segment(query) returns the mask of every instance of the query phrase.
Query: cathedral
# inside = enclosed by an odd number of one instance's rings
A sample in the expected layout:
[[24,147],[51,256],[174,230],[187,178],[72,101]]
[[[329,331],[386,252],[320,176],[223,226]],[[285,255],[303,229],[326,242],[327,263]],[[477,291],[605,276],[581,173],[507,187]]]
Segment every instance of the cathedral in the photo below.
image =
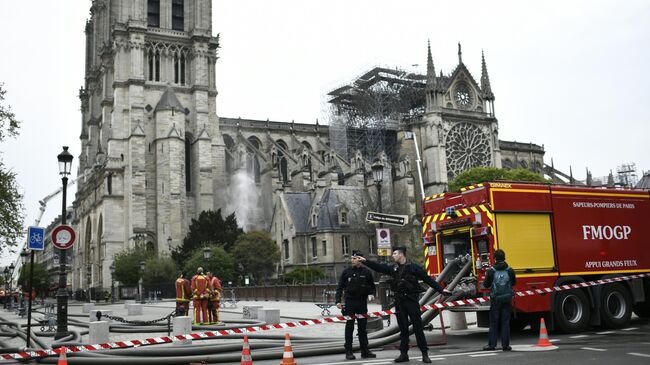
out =
[[[110,266],[116,253],[140,244],[162,255],[181,244],[191,222],[201,211],[221,209],[224,216],[235,211],[239,223],[246,231],[255,229],[269,232],[282,252],[279,276],[297,267],[316,265],[332,278],[337,276],[354,248],[377,256],[376,226],[366,223],[366,211],[378,211],[409,216],[406,226],[391,226],[391,241],[418,247],[420,240],[420,203],[424,197],[444,192],[449,180],[464,170],[475,166],[524,167],[542,173],[544,150],[540,145],[499,140],[494,96],[484,57],[479,80],[474,78],[463,62],[460,44],[458,48],[458,63],[450,74],[436,73],[430,46],[427,52],[427,75],[410,74],[392,69],[375,68],[345,86],[329,92],[332,116],[328,122],[314,124],[221,117],[217,115],[217,88],[215,74],[220,37],[213,36],[211,0],[93,0],[86,28],[85,85],[80,89],[81,117],[78,189],[73,206],[72,223],[79,236],[72,255],[72,289],[109,289],[111,281]],[[352,125],[344,119],[360,90],[373,90],[383,85],[407,85],[415,97],[407,112],[378,124]]]

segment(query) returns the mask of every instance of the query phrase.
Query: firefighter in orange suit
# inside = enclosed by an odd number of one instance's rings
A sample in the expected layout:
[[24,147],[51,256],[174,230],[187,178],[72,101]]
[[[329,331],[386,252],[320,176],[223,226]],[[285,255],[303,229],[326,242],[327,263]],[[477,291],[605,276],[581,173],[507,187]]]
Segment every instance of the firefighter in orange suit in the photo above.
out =
[[192,292],[190,286],[190,282],[184,277],[184,273],[181,272],[178,278],[175,283],[176,295],[176,314],[179,316],[186,316],[189,312],[189,301],[192,296]]
[[220,303],[222,292],[221,282],[219,278],[215,275],[210,275],[211,277],[210,281],[211,293],[211,305],[209,315],[211,324],[221,324],[219,317],[219,313]]
[[192,278],[191,285],[194,308],[194,323],[199,324],[204,324],[208,323],[208,314],[207,307],[210,295],[209,280],[203,273],[203,268],[199,267],[197,270],[197,274]]

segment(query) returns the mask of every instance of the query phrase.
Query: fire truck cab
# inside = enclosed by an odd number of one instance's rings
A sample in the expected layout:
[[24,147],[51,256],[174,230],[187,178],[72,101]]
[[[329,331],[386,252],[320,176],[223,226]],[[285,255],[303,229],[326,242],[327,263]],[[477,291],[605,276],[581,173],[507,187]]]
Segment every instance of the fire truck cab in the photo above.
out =
[[[515,270],[517,277],[515,292],[581,283],[633,274],[650,274],[650,239],[645,230],[650,222],[650,192],[646,190],[630,190],[512,182],[489,182],[463,188],[460,193],[447,193],[426,197],[423,206],[423,236],[426,269],[430,275],[437,275],[458,256],[470,257],[473,262],[473,269],[458,287],[464,298],[488,297],[490,290],[480,287],[487,271],[494,262],[493,253],[498,247],[506,251],[506,262]],[[550,328],[558,328],[566,332],[578,332],[593,324],[613,328],[625,325],[633,312],[642,317],[650,317],[650,279],[648,276],[605,285],[599,285],[538,295],[521,297],[514,296],[512,327],[521,329],[528,324],[535,326],[543,315]],[[479,326],[488,326],[487,307],[476,307]]]

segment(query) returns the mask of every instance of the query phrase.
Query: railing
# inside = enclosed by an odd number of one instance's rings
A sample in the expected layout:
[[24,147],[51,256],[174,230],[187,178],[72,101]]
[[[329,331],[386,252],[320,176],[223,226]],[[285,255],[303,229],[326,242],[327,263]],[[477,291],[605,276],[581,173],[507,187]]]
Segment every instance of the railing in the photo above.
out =
[[224,289],[233,289],[237,300],[278,301],[313,302],[323,302],[323,291],[331,292],[336,290],[336,284],[314,284],[310,285],[280,285],[258,286],[230,287]]

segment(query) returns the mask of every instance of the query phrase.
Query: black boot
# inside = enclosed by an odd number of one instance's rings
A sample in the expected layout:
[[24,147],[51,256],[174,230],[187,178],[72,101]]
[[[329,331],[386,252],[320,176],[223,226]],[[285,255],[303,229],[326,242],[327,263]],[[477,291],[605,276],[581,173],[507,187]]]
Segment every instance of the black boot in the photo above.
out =
[[401,353],[398,357],[394,359],[394,362],[397,363],[405,362],[409,362],[409,358],[407,354],[405,353]]
[[352,351],[350,350],[348,351],[346,351],[346,359],[349,360],[355,360],[356,358]]
[[425,363],[431,363],[431,361],[428,355],[428,353],[422,353],[422,362]]
[[366,349],[362,349],[361,352],[361,357],[364,358],[376,358],[376,354],[372,353],[370,350]]

